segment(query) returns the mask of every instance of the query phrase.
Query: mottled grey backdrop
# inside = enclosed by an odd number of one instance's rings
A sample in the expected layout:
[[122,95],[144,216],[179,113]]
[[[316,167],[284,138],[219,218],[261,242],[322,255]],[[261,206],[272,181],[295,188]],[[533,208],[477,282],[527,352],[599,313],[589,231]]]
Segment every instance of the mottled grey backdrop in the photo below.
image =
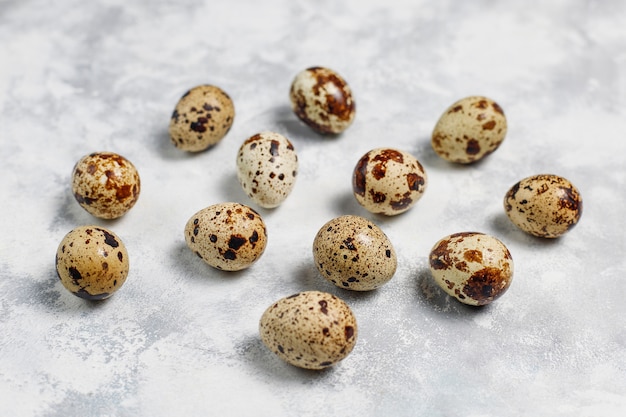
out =
[[[308,416],[621,416],[626,406],[625,250],[626,160],[626,1],[412,1],[196,0],[164,1],[0,0],[0,416]],[[213,271],[185,247],[183,229],[189,217],[204,206],[223,201],[250,203],[237,182],[234,159],[242,141],[261,130],[273,130],[290,137],[300,158],[300,171],[293,194],[276,210],[261,210],[270,238],[264,257],[248,271],[230,274]],[[321,372],[302,371],[281,362],[261,344],[256,327],[264,309],[279,298],[308,288],[336,293],[353,307],[360,329],[356,350],[335,368]],[[340,214],[358,214],[373,220],[388,234],[399,256],[398,272],[386,286],[372,293],[348,293],[327,283],[318,275],[310,253],[315,232],[327,221]],[[444,235],[465,230],[491,233],[507,244],[515,260],[515,278],[507,294],[486,308],[468,308],[447,297],[433,282],[426,263],[430,247]],[[108,301],[90,304],[66,292],[55,275],[54,256],[58,243],[72,227],[92,223],[111,228],[127,243],[131,270],[125,286]],[[426,194],[412,210],[393,219],[368,214],[351,196],[351,171],[362,154],[379,145],[408,150],[422,162],[430,178]],[[582,192],[585,210],[580,223],[569,235],[547,242],[522,234],[505,217],[501,201],[509,187],[521,178],[538,173],[554,173],[570,179]],[[428,139],[439,115],[453,101],[472,94],[488,95],[504,108],[510,128],[502,147],[481,163],[454,167],[435,156]],[[114,221],[95,220],[75,203],[69,189],[72,166],[82,155],[99,150],[118,152],[136,164],[143,182],[139,201],[124,218]],[[288,89],[297,71],[316,65],[332,67],[351,84],[357,105],[356,122],[335,140],[315,135],[297,120],[289,108]],[[232,130],[218,146],[200,155],[187,155],[170,145],[166,129],[176,101],[188,89],[203,82],[219,85],[233,97],[237,114]]]

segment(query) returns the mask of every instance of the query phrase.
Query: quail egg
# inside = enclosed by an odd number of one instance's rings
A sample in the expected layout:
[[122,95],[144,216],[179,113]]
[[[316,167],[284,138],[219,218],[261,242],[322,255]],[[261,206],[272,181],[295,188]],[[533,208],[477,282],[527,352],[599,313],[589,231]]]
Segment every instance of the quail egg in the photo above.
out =
[[417,159],[407,152],[389,148],[378,148],[370,151],[360,158],[353,171],[352,185],[355,198],[365,209],[373,213],[391,216],[402,213],[410,209],[421,198],[427,187],[427,176],[423,167]]
[[229,95],[217,86],[209,85],[201,85],[193,88],[184,94],[177,103],[170,119],[169,132],[172,143],[180,149],[191,152],[199,152],[205,150],[221,141],[229,131],[234,121],[235,113],[234,105]]
[[496,150],[504,140],[507,130],[507,122],[502,108],[495,102],[488,98],[480,96],[472,96],[461,99],[450,106],[440,117],[433,131],[431,142],[434,151],[441,157],[446,160],[457,163],[466,164],[477,161]]
[[513,185],[506,194],[504,200],[504,207],[507,215],[513,224],[522,230],[534,236],[546,238],[556,238],[571,230],[578,222],[582,214],[582,198],[577,188],[568,180],[560,176],[549,174],[542,174],[525,178]]
[[131,162],[122,156],[111,152],[95,152],[83,157],[75,164],[72,175],[72,191],[75,198],[81,207],[97,218],[109,219],[119,218],[134,206],[140,194],[140,178],[136,168]]
[[232,202],[217,204],[204,208],[193,215],[186,224],[184,233],[187,245],[194,253],[212,267],[227,271],[238,271],[249,267],[260,258],[264,251],[267,243],[267,235],[265,223],[257,212],[248,206]]
[[57,274],[64,287],[78,297],[89,300],[100,300],[108,298],[123,285],[126,280],[129,270],[129,259],[127,251],[123,242],[116,234],[105,228],[97,226],[82,226],[74,229],[64,236],[58,247],[55,260]]
[[363,217],[351,215],[344,215],[331,220],[322,226],[315,237],[313,244],[314,261],[321,275],[328,281],[341,288],[358,291],[368,291],[378,288],[389,281],[395,273],[397,266],[397,259],[395,251],[390,241],[383,231],[376,225]]
[[290,98],[293,110],[297,117],[315,131],[322,134],[339,134],[350,126],[355,116],[356,110],[351,89],[346,81],[337,73],[329,68],[317,67],[312,67],[298,73],[292,83],[290,90]]
[[259,331],[262,342],[280,358],[290,364],[301,368],[318,370],[332,366],[347,357],[353,349],[357,340],[357,324],[355,316],[348,305],[342,300],[332,294],[316,291],[304,291],[279,300],[266,309],[260,320]]
[[508,248],[499,240],[492,236],[475,232],[467,232],[453,234],[443,238],[435,244],[430,253],[430,269],[435,282],[448,294],[465,304],[477,306],[489,304],[503,294],[510,286],[513,275],[513,260]]
[[274,208],[281,204],[288,196],[294,187],[298,169],[298,158],[292,143],[284,136],[274,132],[261,132],[250,137],[241,145],[237,157],[237,176],[242,188],[253,201],[263,208]]

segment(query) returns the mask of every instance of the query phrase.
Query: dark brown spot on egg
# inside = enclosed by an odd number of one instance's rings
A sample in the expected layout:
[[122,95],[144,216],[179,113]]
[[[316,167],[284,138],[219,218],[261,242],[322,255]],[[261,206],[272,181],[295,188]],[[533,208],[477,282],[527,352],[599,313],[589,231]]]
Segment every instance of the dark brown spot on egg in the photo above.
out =
[[323,314],[327,315],[328,313],[328,308],[327,310],[328,304],[326,300],[321,300],[317,303],[320,305],[320,310]]
[[224,252],[223,257],[228,260],[235,260],[236,258],[236,253],[234,250],[230,249],[228,249],[228,250]]
[[496,123],[494,120],[490,120],[492,121],[487,122],[482,125],[482,129],[485,130],[493,130],[496,125]]
[[500,114],[503,115],[504,115],[504,113],[502,109],[497,103],[493,102],[492,105],[493,108],[495,112]]
[[363,196],[365,195],[366,181],[367,166],[369,161],[369,157],[366,153],[359,161],[354,171],[353,178],[353,191],[357,194]]
[[107,231],[103,229],[97,228],[98,229],[95,229],[100,231],[104,234],[105,238],[105,243],[110,246],[114,248],[118,247],[119,243],[112,234]]
[[280,142],[276,140],[271,140],[270,147],[270,154],[275,157],[275,156],[279,156],[279,150]]
[[419,191],[420,187],[424,186],[425,182],[425,178],[415,173],[410,173],[406,175],[407,181],[407,183],[409,190],[414,191]]
[[466,153],[469,155],[475,155],[479,153],[481,149],[480,146],[479,142],[475,139],[474,140],[473,138],[468,140],[466,148]]
[[74,284],[75,285],[79,285],[78,282],[78,281],[82,280],[82,276],[80,272],[77,268],[73,267],[69,267],[68,271],[72,280]]
[[463,108],[463,106],[461,105],[457,105],[450,109],[448,113],[453,113],[461,111]]
[[386,196],[384,193],[373,191],[375,190],[370,190],[370,195],[372,198],[373,202],[378,204],[382,203],[386,200]]
[[489,303],[502,294],[502,290],[506,288],[507,281],[507,277],[503,276],[503,271],[497,268],[491,267],[486,267],[474,273],[467,281],[463,288],[463,292],[469,297],[478,302],[479,305],[484,305]]
[[449,240],[444,240],[439,242],[437,246],[431,250],[430,257],[430,265],[433,269],[437,270],[441,270],[450,269],[453,263],[450,256],[451,252],[448,246],[450,242]]
[[238,235],[231,235],[231,236],[228,243],[229,248],[234,250],[238,250],[245,244],[247,240],[244,236]]
[[345,326],[344,330],[345,338],[347,341],[353,338],[355,333],[355,330],[353,326]]
[[483,259],[483,256],[481,251],[477,250],[468,250],[464,252],[463,256],[466,261],[470,262],[474,262],[481,263]]

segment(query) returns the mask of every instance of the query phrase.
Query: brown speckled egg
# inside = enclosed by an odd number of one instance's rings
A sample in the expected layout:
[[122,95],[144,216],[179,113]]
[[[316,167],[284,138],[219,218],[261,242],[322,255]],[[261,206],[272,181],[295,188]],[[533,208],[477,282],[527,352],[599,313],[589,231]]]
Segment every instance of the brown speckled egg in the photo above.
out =
[[237,157],[237,173],[240,184],[249,197],[262,208],[274,208],[281,204],[291,192],[294,186],[298,170],[298,158],[292,143],[285,137],[277,133],[271,132],[261,132],[250,137],[241,145]]
[[569,180],[556,175],[545,174],[533,176],[523,179],[511,187],[504,199],[504,208],[511,222],[522,230],[537,237],[554,238],[561,236],[577,224],[582,214],[582,198],[578,190]]
[[331,220],[319,229],[313,243],[313,253],[315,263],[321,275],[328,281],[341,288],[359,291],[368,291],[378,288],[390,280],[395,273],[397,266],[397,259],[395,251],[389,239],[381,229],[370,221],[360,216],[344,215]]
[[297,74],[290,87],[290,98],[293,110],[300,120],[305,123],[318,133],[327,134],[339,134],[349,127],[355,117],[356,109],[351,90],[346,81],[338,74],[331,69],[320,67],[311,67]]
[[235,115],[234,105],[228,94],[218,87],[211,85],[201,85],[193,88],[183,95],[178,102],[172,114],[169,126],[169,132],[172,143],[180,149],[191,152],[200,152],[221,141],[231,128]]
[[111,152],[96,152],[81,158],[74,167],[72,177],[72,192],[79,205],[94,216],[105,219],[112,219],[120,217],[133,207],[139,197],[140,189],[140,177],[134,165],[128,160],[122,156]]
[[260,215],[250,207],[234,202],[216,204],[205,208],[192,215],[187,223],[184,232],[187,245],[194,253],[212,267],[227,271],[237,271],[250,267],[264,252],[267,242],[266,226]]
[[124,284],[129,271],[129,258],[125,246],[119,237],[111,231],[98,226],[81,226],[70,231],[62,240],[58,247],[55,260],[57,273],[64,287],[78,297],[89,300],[100,300],[108,298]]
[[465,164],[477,161],[496,150],[504,140],[507,130],[507,122],[503,111],[499,105],[491,99],[480,96],[471,96],[460,100],[451,105],[440,117],[433,131],[431,143],[434,150],[439,156],[446,160],[457,163]]
[[260,321],[259,330],[261,339],[268,348],[286,362],[298,367],[308,369],[323,369],[333,365],[340,361],[350,354],[356,344],[357,336],[357,323],[354,315],[348,305],[342,300],[332,294],[316,291],[304,291],[279,300],[267,309],[263,314]]
[[366,153],[358,162],[353,172],[352,185],[355,198],[366,210],[376,214],[395,215],[402,213],[410,209],[422,196],[427,186],[427,176],[424,169],[418,160],[407,152],[388,148],[377,148]]
[[437,284],[447,293],[465,304],[478,306],[489,304],[504,293],[510,286],[513,275],[513,262],[510,252],[502,242],[494,237],[481,233],[467,232],[453,234],[442,239],[435,244],[430,253],[430,269],[433,277]]

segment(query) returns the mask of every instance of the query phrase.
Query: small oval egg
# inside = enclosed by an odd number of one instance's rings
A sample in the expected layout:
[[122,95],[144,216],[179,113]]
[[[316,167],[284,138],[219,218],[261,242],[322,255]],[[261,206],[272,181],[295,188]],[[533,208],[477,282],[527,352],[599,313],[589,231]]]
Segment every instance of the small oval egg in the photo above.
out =
[[465,304],[477,306],[489,304],[506,292],[511,283],[513,275],[513,260],[508,248],[499,240],[492,236],[475,232],[467,232],[453,234],[443,238],[435,244],[430,253],[430,269],[435,282],[448,294]]
[[321,275],[328,281],[341,288],[358,291],[369,291],[380,287],[391,279],[395,273],[397,266],[397,257],[392,244],[383,231],[376,225],[363,217],[351,215],[345,215],[333,219],[322,226],[315,237],[313,244],[314,261]]
[[170,119],[169,128],[170,139],[177,148],[191,152],[198,152],[203,151],[221,141],[229,131],[234,121],[235,111],[233,102],[229,95],[219,87],[211,85],[199,85],[186,92],[177,103]]
[[298,170],[298,157],[292,144],[286,137],[274,132],[261,132],[247,139],[240,147],[237,157],[237,174],[239,182],[245,192],[255,203],[264,208],[273,208],[279,206],[288,196],[294,187]]
[[560,176],[549,174],[542,174],[525,178],[513,185],[506,194],[504,200],[505,211],[512,223],[522,230],[534,236],[545,238],[556,238],[571,230],[578,222],[582,214],[582,198],[577,188],[568,180]]
[[342,300],[332,294],[316,291],[304,291],[279,300],[265,310],[260,320],[259,331],[262,342],[280,358],[290,364],[301,368],[318,370],[332,366],[347,357],[353,349],[357,340],[357,324],[355,316],[348,305]]
[[351,89],[346,81],[337,73],[329,68],[317,67],[311,67],[297,74],[291,85],[290,92],[290,99],[294,113],[302,121],[318,133],[325,134],[339,134],[349,127],[353,121],[356,113],[356,108]]
[[235,202],[226,202],[217,204],[204,208],[193,215],[186,224],[184,233],[187,246],[201,259],[214,268],[227,271],[238,271],[249,267],[260,258],[264,251],[267,243],[267,233],[265,223],[259,214],[250,207]]
[[122,286],[126,280],[129,270],[129,259],[127,251],[123,242],[116,234],[105,228],[97,226],[82,226],[74,229],[64,236],[59,245],[56,253],[55,264],[58,277],[65,288],[78,297],[89,300],[100,300],[108,298]]
[[138,171],[132,163],[121,155],[110,152],[95,152],[81,158],[74,166],[72,176],[72,192],[80,206],[95,217],[106,219],[113,219],[121,217],[134,206],[139,197],[141,185]]
[[360,158],[353,171],[352,184],[354,195],[359,204],[369,211],[376,214],[382,214],[390,216],[402,213],[410,209],[421,198],[427,187],[427,176],[423,167],[417,159],[407,152],[389,148],[378,148],[370,151]]
[[466,164],[477,161],[496,150],[504,140],[507,130],[507,122],[502,108],[495,102],[487,97],[477,96],[472,96],[461,99],[450,106],[440,117],[433,131],[431,140],[432,148],[442,158],[451,162]]

